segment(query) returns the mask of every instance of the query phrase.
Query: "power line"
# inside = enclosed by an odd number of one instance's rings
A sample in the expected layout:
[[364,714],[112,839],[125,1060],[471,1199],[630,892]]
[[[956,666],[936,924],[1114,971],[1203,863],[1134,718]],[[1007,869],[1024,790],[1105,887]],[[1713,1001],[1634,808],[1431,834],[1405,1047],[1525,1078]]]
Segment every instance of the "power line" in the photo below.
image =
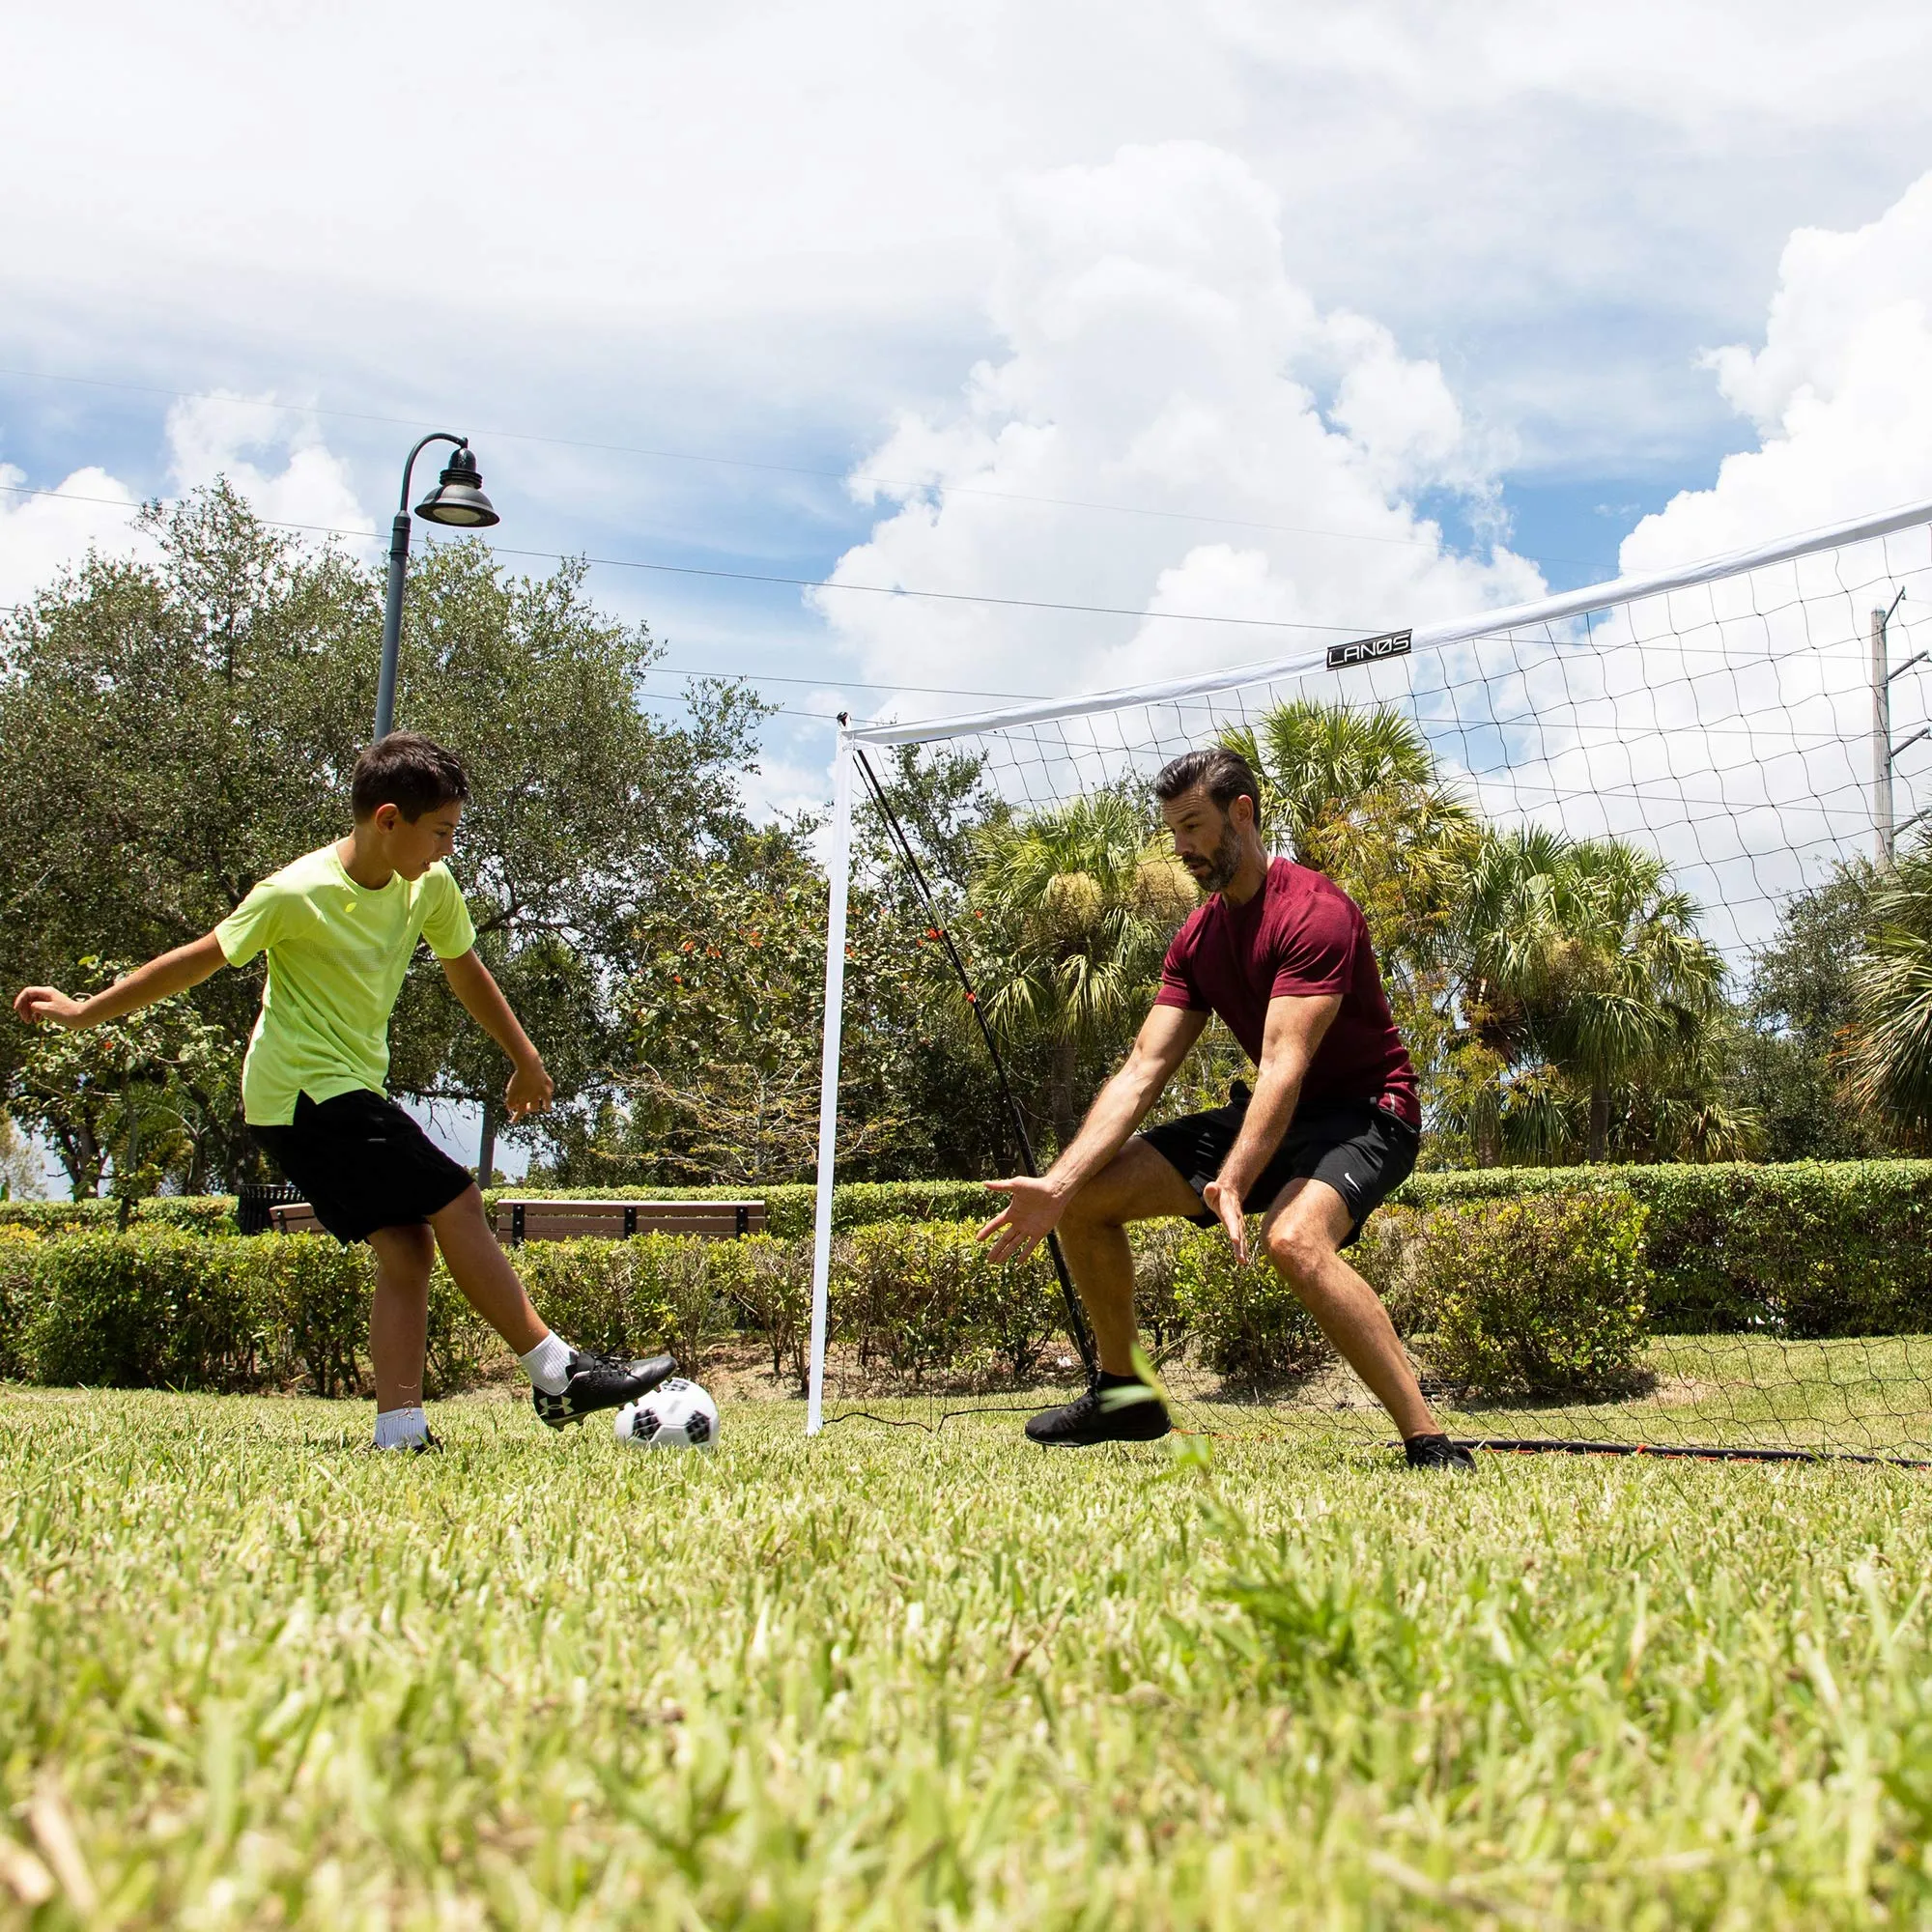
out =
[[[1162,509],[950,483],[931,478],[897,477],[872,472],[832,470],[817,467],[487,427],[475,433],[481,437],[711,467],[729,468],[868,485],[906,497],[942,487],[948,495],[1297,535],[1435,551],[1440,547],[1427,540],[1282,524],[1212,513]],[[142,394],[419,430],[435,426],[430,420],[168,388],[156,385],[1,367],[0,376]],[[1534,563],[1567,563],[1598,571],[1615,567],[1603,561],[1516,552]]]
[[[1064,613],[1119,615],[1143,620],[1179,621],[1332,634],[1341,637],[1366,636],[1378,630],[1375,624],[1360,623],[1348,626],[1181,611],[1168,611],[892,585],[869,584],[652,561],[582,555],[582,562],[596,566],[821,590],[1047,611]],[[10,494],[50,497],[69,502],[97,504],[126,511],[129,506],[122,500],[22,486],[0,484]],[[371,540],[373,531],[258,518],[263,526]],[[569,554],[492,544],[495,554],[572,561]]]
[[817,689],[854,690],[998,698],[1023,701],[1050,699],[1056,693],[1000,691],[954,687],[943,687],[898,682],[871,682],[850,678],[835,670],[813,678],[749,670],[698,670],[654,666],[643,674],[650,676],[673,676],[696,680],[718,678],[732,681],[757,681],[803,685]]

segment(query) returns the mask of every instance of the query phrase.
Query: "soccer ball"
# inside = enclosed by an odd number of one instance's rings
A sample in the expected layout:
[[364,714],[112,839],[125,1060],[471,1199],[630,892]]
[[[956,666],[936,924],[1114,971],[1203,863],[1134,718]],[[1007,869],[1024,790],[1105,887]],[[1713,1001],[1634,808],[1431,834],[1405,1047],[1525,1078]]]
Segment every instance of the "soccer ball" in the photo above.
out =
[[614,1416],[614,1433],[619,1443],[635,1448],[711,1448],[717,1441],[720,1426],[717,1406],[706,1391],[688,1379],[672,1377],[638,1402],[619,1407]]

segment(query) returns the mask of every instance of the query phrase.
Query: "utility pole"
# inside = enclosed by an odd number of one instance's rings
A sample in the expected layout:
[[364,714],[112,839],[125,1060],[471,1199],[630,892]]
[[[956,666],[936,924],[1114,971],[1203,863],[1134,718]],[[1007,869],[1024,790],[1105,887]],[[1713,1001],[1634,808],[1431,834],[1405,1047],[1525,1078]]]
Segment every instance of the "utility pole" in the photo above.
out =
[[1926,659],[1927,652],[1919,652],[1893,669],[1888,667],[1888,623],[1905,595],[1902,589],[1889,608],[1870,611],[1873,711],[1872,741],[1873,766],[1873,810],[1877,861],[1883,868],[1892,866],[1897,834],[1927,814],[1918,811],[1902,828],[1894,824],[1893,768],[1897,757],[1909,746],[1932,734],[1932,726],[1922,728],[1901,743],[1892,743],[1889,686],[1901,673]]

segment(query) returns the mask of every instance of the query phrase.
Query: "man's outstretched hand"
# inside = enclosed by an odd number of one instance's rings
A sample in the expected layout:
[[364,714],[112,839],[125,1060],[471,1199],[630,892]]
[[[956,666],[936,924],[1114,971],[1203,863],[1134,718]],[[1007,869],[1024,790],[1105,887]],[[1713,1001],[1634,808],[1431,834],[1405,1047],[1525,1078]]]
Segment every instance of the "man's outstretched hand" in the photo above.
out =
[[1239,1192],[1216,1179],[1203,1189],[1203,1202],[1218,1219],[1226,1231],[1238,1262],[1245,1264],[1249,1259],[1246,1218]]
[[1030,1177],[1017,1177],[985,1182],[987,1190],[1009,1196],[1007,1208],[977,1231],[979,1240],[992,1240],[991,1257],[995,1262],[1023,1259],[1032,1253],[1058,1225],[1065,1204],[1058,1190],[1045,1179]]
[[31,1024],[46,1022],[71,1029],[80,1023],[81,1005],[56,987],[37,985],[23,988],[14,999],[14,1009],[19,1018]]

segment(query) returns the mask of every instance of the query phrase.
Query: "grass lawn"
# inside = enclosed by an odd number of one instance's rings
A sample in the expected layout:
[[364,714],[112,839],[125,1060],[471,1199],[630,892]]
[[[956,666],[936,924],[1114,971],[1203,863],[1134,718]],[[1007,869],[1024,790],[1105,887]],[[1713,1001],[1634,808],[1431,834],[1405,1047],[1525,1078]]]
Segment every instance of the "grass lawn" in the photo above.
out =
[[1874,1469],[1491,1458],[1474,1480],[1413,1478],[1360,1439],[1214,1442],[1208,1466],[1155,1448],[1045,1456],[1007,1418],[969,1418],[935,1436],[847,1423],[809,1445],[791,1406],[735,1406],[715,1456],[638,1456],[596,1427],[554,1439],[500,1396],[441,1405],[444,1457],[380,1460],[365,1452],[366,1407],[307,1402],[14,1390],[0,1395],[1,1924],[984,1927],[1561,1924],[1854,1925],[1932,1918],[1932,1478]]

